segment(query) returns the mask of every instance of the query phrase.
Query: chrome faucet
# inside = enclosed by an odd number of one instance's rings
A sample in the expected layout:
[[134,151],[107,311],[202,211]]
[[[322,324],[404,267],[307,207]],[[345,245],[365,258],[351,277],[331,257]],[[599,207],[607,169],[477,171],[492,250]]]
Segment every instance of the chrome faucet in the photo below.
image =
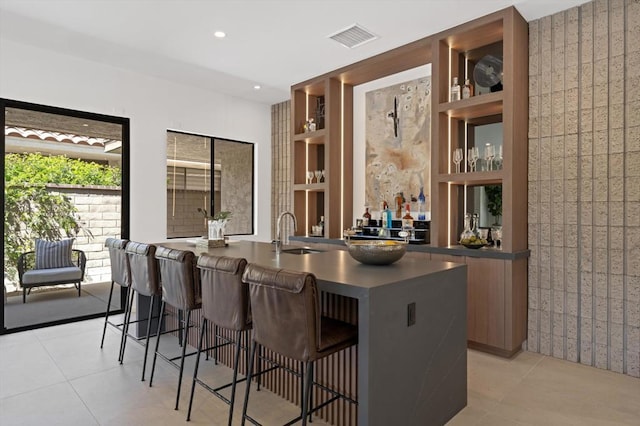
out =
[[297,220],[295,216],[292,212],[286,211],[280,214],[277,220],[277,231],[275,243],[276,245],[276,254],[281,252],[282,241],[281,237],[282,233],[282,220],[284,216],[289,216],[293,219],[294,231],[297,231]]

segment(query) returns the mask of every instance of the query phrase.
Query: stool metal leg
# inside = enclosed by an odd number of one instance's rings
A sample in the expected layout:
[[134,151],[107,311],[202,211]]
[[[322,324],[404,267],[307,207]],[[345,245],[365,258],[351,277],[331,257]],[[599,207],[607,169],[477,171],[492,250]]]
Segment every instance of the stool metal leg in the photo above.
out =
[[245,395],[244,400],[243,407],[242,420],[241,425],[244,426],[246,421],[246,416],[249,397],[253,369],[253,365],[255,357],[255,353],[257,344],[256,342],[252,340],[251,347],[250,361],[248,365],[248,370],[247,375]]
[[[241,331],[237,331],[235,340],[236,342],[236,349],[234,363],[234,369],[233,373],[231,394],[230,403],[230,409],[229,413],[228,426],[232,426],[232,421],[234,404],[235,398],[238,368],[240,354],[242,333]],[[251,385],[248,381],[247,386]]]
[[178,386],[176,400],[175,410],[178,410],[179,406],[179,402],[181,390],[181,385],[183,374],[184,366],[184,362],[186,350],[188,336],[189,324],[190,320],[191,310],[186,310],[186,318],[184,330],[184,336],[182,340],[182,352],[179,373]]
[[[151,325],[153,317],[153,312],[154,304],[156,297],[155,295],[152,295],[151,298],[147,323],[146,339],[145,350],[143,365],[142,376],[141,381],[145,381],[145,376],[146,366],[148,354],[149,344],[151,329]],[[160,325],[162,320],[161,316],[158,320]],[[158,337],[159,339],[159,334]]]
[[[106,331],[110,310],[110,306],[111,304],[114,286],[114,281],[111,281],[111,285],[110,292],[108,300],[103,331],[100,348],[104,348],[103,347]],[[24,295],[25,299],[26,297],[26,289],[23,289]]]
[[121,365],[123,362],[127,339],[133,304],[134,296],[134,290],[130,285],[127,289],[127,302],[128,302],[125,308],[125,313],[121,339],[119,361]]
[[[190,417],[192,409],[192,406],[195,389],[198,370],[199,366],[200,356],[202,349],[202,345],[206,331],[207,325],[207,319],[203,316],[201,323],[201,328],[196,355],[196,358],[190,396],[187,416],[186,420],[190,422]],[[208,352],[208,346],[207,349]]]
[[311,360],[306,363],[305,380],[305,387],[303,395],[302,407],[302,425],[306,426],[309,409],[310,401],[311,386],[313,381],[312,377],[313,363]]
[[[159,346],[161,326],[162,321],[159,319],[157,330],[156,338],[156,342],[153,360],[152,365],[151,375],[150,376],[149,387],[153,386],[152,385],[156,362]],[[159,318],[162,319],[164,314],[165,308],[165,303],[163,300],[161,304],[160,314]]]

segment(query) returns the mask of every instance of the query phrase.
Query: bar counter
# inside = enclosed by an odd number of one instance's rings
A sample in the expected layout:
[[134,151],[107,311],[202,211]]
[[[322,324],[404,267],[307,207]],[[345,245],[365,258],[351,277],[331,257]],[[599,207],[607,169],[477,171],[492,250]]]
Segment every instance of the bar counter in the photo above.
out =
[[[286,253],[276,254],[274,244],[244,241],[232,241],[227,247],[207,249],[208,254],[245,258],[250,262],[270,267],[310,272],[316,275],[320,292],[343,296],[357,300],[357,320],[359,335],[357,354],[357,425],[386,425],[393,424],[416,425],[443,424],[463,408],[467,400],[467,371],[466,266],[449,262],[414,259],[406,256],[392,265],[376,266],[360,264],[345,251],[335,250],[301,255]],[[166,242],[158,245],[200,253],[204,250],[189,242]],[[414,324],[410,325],[409,307],[415,303]]]

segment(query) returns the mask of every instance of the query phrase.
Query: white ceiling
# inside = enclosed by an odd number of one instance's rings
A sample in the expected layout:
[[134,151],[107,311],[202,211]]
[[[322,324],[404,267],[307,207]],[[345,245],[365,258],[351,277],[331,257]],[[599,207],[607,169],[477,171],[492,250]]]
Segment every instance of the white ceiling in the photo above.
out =
[[[400,46],[514,4],[527,22],[586,2],[586,0],[386,0],[382,1],[346,0],[234,0],[0,0],[0,37],[61,52],[171,80],[217,91],[264,103],[273,104],[289,98],[291,85]],[[351,50],[345,48],[326,37],[355,23],[378,35],[379,39]],[[226,39],[215,39],[213,32],[221,29],[227,33]],[[252,88],[256,83],[263,87],[258,92]]]

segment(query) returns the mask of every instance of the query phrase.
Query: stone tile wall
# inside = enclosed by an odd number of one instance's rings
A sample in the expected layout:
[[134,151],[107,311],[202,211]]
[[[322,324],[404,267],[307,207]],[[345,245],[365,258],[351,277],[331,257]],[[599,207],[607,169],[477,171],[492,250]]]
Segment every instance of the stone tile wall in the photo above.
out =
[[78,222],[92,233],[92,238],[82,231],[76,238],[73,248],[83,250],[87,258],[84,283],[110,282],[111,278],[109,251],[103,246],[107,237],[120,238],[121,232],[121,188],[103,187],[78,187],[70,186],[66,188],[52,186],[49,190],[55,193],[60,193],[70,198],[77,210]]
[[529,227],[529,314],[527,350],[640,377],[640,0],[598,0],[529,23]]
[[[276,235],[276,222],[280,213],[284,211],[293,211],[292,172],[290,130],[290,101],[286,101],[272,106],[271,110],[272,118],[272,176],[271,213],[272,223],[271,230],[272,240]],[[290,220],[285,222],[283,231],[285,235],[292,235],[293,231]]]

